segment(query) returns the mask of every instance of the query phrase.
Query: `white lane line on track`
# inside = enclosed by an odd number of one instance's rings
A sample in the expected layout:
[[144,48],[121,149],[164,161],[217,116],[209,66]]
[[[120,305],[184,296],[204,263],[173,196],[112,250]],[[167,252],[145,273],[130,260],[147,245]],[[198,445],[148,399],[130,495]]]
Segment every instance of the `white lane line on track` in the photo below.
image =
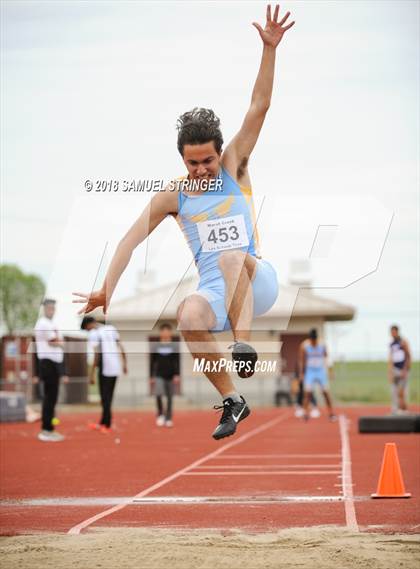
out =
[[338,470],[334,471],[287,471],[282,471],[221,471],[217,472],[213,471],[205,472],[201,471],[197,472],[187,472],[182,475],[184,476],[223,476],[246,475],[248,476],[253,475],[336,475],[342,472]]
[[219,460],[229,460],[233,458],[270,458],[306,458],[304,459],[313,458],[341,458],[341,454],[248,454],[226,454],[225,456],[221,456],[215,457]]
[[229,469],[269,469],[273,468],[278,469],[308,469],[312,468],[313,469],[324,468],[328,469],[335,468],[341,468],[341,463],[339,464],[326,464],[322,465],[316,464],[297,464],[287,465],[283,464],[267,465],[247,465],[243,464],[237,465],[225,465],[227,464],[214,465],[198,466],[197,469],[209,470],[212,469],[220,470]]
[[[206,455],[158,482],[135,495],[131,501],[142,498],[172,481],[189,471],[200,465],[204,462],[217,456],[226,450],[235,446],[264,431],[276,425],[291,415],[286,412],[278,418],[266,422],[229,443],[225,444],[214,451]],[[97,521],[114,513],[126,507],[130,502],[125,501],[95,515],[70,528],[67,534],[77,535],[84,529]]]
[[347,528],[358,533],[359,529],[357,522],[354,501],[351,465],[351,458],[349,438],[348,427],[348,419],[343,415],[339,415],[339,426],[341,442],[342,460],[342,490],[344,501],[346,522]]

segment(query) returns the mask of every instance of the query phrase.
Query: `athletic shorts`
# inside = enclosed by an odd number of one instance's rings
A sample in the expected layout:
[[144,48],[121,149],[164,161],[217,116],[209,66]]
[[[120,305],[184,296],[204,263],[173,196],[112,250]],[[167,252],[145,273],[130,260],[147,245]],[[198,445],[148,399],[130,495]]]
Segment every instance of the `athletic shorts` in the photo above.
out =
[[[277,275],[275,270],[269,262],[263,259],[257,259],[257,271],[252,284],[254,308],[253,315],[255,317],[266,313],[274,304],[277,298],[279,290]],[[230,323],[226,309],[225,302],[225,281],[218,270],[218,277],[202,286],[200,286],[196,293],[204,297],[209,303],[216,317],[216,325],[209,331],[216,332],[231,330]]]
[[323,390],[328,389],[328,379],[327,374],[325,368],[307,368],[305,372],[304,381],[304,390],[310,392],[313,390],[315,382],[319,384]]

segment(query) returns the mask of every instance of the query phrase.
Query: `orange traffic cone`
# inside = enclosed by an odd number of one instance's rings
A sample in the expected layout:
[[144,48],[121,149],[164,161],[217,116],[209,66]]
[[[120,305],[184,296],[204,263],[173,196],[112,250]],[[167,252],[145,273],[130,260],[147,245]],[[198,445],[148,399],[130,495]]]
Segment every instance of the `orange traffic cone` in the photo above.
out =
[[411,497],[411,493],[407,493],[406,494],[398,457],[397,448],[395,443],[386,443],[376,494],[371,494],[371,498],[407,498]]

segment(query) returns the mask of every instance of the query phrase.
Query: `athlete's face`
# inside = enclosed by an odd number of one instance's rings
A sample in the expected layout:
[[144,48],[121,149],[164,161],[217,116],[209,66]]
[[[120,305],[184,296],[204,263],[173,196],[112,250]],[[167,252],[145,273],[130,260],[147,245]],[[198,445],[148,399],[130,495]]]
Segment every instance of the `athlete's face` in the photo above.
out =
[[183,159],[188,171],[190,179],[215,179],[219,173],[221,162],[221,154],[217,154],[213,141],[207,143],[199,145],[184,145],[183,154]]
[[164,342],[168,342],[171,341],[172,337],[172,330],[168,328],[164,328],[160,330],[160,340]]
[[397,329],[393,328],[391,328],[390,333],[391,331],[391,335],[394,339],[398,338],[399,334],[399,331]]
[[55,304],[51,303],[47,303],[49,304],[44,305],[44,313],[46,318],[51,319],[54,317],[55,311]]

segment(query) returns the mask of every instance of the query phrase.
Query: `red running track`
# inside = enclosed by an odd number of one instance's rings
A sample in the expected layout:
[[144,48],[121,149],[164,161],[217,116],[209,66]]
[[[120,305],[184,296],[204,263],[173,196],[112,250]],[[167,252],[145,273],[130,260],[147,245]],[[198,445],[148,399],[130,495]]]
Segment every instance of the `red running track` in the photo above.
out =
[[[360,435],[357,431],[357,419],[362,414],[385,413],[385,409],[348,407],[340,410],[340,421],[331,424],[325,417],[305,423],[294,417],[291,410],[268,409],[254,410],[251,416],[241,424],[235,436],[216,443],[210,436],[219,417],[212,412],[194,411],[177,412],[173,429],[155,427],[153,414],[149,412],[116,413],[116,431],[109,435],[89,431],[86,425],[94,414],[63,415],[61,432],[67,436],[63,443],[42,443],[35,438],[40,425],[28,424],[6,424],[1,427],[1,491],[2,503],[0,529],[3,536],[44,531],[79,533],[93,527],[155,527],[239,529],[250,531],[270,531],[282,528],[335,524],[348,527],[354,531],[418,532],[420,525],[420,436],[413,434],[387,435]],[[396,442],[407,489],[414,496],[405,500],[371,500],[369,494],[375,491],[385,442]]]

